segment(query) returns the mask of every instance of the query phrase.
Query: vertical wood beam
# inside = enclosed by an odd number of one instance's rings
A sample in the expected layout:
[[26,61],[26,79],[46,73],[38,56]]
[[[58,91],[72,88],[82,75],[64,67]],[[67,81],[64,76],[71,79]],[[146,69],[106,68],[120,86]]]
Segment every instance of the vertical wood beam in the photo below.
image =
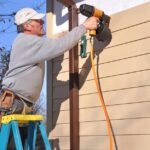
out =
[[57,0],[67,7],[71,7],[71,6],[75,5],[75,2],[72,0]]
[[[78,65],[78,45],[77,45],[69,51],[69,88],[70,106],[70,150],[79,150],[79,82]],[[76,26],[78,25],[78,17],[77,8],[74,1],[72,0],[57,0],[60,2],[67,7],[68,7],[69,15],[69,30],[71,30]]]
[[[52,123],[53,117],[52,113],[53,111],[53,107],[52,109],[53,104],[51,103],[53,103],[52,90],[53,90],[52,83],[53,80],[52,75],[53,68],[52,64],[52,60],[48,60],[50,61],[46,61],[46,70],[47,76],[46,74],[47,86],[46,84],[47,88],[46,87],[47,91],[46,90],[47,97],[47,115],[46,113],[47,117],[46,116],[47,120],[47,128],[48,136],[53,127]],[[47,37],[51,37],[53,33],[53,28],[52,24],[53,20],[53,2],[55,1],[51,0],[47,0],[46,13],[47,11],[46,16],[46,23],[47,27],[46,29]]]
[[[79,82],[78,65],[78,45],[76,45],[73,49],[69,51],[69,85],[70,107],[70,149],[73,150],[79,150]],[[74,6],[69,7],[69,30],[70,30],[76,26],[78,25],[78,17],[76,5],[72,5]]]

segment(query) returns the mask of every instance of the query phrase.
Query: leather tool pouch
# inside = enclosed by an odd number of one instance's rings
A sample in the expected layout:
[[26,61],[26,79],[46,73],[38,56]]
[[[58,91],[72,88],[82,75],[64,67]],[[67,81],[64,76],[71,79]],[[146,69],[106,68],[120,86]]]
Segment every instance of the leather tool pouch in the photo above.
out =
[[12,109],[12,107],[14,99],[15,96],[13,92],[7,90],[6,89],[2,95],[1,94],[0,101],[0,112],[6,112]]

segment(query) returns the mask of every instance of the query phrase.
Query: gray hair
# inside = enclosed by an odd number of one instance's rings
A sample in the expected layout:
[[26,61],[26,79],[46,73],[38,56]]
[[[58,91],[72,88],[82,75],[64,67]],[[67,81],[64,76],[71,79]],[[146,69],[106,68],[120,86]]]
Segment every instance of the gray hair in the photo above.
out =
[[18,25],[17,28],[17,32],[20,33],[24,32],[24,24],[20,24],[22,25]]
[[24,32],[24,25],[31,22],[31,20],[29,20],[24,23],[20,25],[17,25],[17,32],[20,33]]

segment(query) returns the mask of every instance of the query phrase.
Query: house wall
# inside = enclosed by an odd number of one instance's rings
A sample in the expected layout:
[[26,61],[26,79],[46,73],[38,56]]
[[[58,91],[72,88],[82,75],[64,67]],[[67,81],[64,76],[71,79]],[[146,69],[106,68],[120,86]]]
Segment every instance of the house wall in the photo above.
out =
[[[143,3],[150,2],[150,0],[119,0],[121,1],[114,0],[108,1],[110,0],[73,0],[77,3],[76,4],[78,8],[81,4],[86,4],[84,3],[97,7],[97,8],[105,11],[105,13],[111,15],[127,9],[134,7]],[[54,9],[53,26],[53,34],[56,34],[63,31],[64,30],[68,30],[68,9],[59,2],[58,1],[54,1],[53,5]],[[79,15],[79,24],[81,24],[86,18],[86,17],[80,14]]]
[[[110,26],[112,33],[112,42],[103,50],[99,56],[98,66],[101,86],[105,102],[116,138],[118,149],[125,150],[149,150],[150,145],[149,141],[150,137],[150,103],[149,99],[150,95],[150,53],[149,49],[150,45],[150,29],[149,31],[150,23],[150,3],[145,3],[145,4],[117,13],[111,16],[111,22]],[[107,134],[107,128],[105,118],[98,98],[92,73],[90,69],[89,53],[88,54],[87,58],[83,59],[79,58],[80,84],[85,80],[86,80],[79,92],[79,99],[80,107],[79,105],[80,117],[80,150],[107,150],[109,145],[109,140]],[[52,140],[55,148],[63,150],[70,150],[69,135],[69,84],[68,79],[69,81],[68,53],[65,53],[64,55],[52,60],[52,83],[51,81],[52,89],[52,105],[51,109],[52,115],[52,124],[51,131],[49,136]],[[98,56],[94,59],[96,64]],[[89,52],[89,48],[87,48],[88,52]]]

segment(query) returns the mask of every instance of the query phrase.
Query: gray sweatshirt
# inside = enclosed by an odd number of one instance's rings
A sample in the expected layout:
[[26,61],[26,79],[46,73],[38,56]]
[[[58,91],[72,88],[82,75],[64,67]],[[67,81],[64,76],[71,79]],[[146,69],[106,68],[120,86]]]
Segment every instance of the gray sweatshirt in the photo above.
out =
[[33,103],[39,98],[43,82],[44,74],[44,62],[45,60],[49,60],[62,54],[66,51],[70,49],[75,46],[80,39],[82,35],[86,33],[86,29],[83,25],[79,25],[81,26],[76,27],[70,32],[67,33],[64,37],[56,39],[43,38],[35,35],[31,35],[23,33],[18,34],[12,46],[12,49],[10,59],[9,68],[5,75],[5,76],[2,83],[2,89],[8,89],[14,92],[19,96],[28,101]]

